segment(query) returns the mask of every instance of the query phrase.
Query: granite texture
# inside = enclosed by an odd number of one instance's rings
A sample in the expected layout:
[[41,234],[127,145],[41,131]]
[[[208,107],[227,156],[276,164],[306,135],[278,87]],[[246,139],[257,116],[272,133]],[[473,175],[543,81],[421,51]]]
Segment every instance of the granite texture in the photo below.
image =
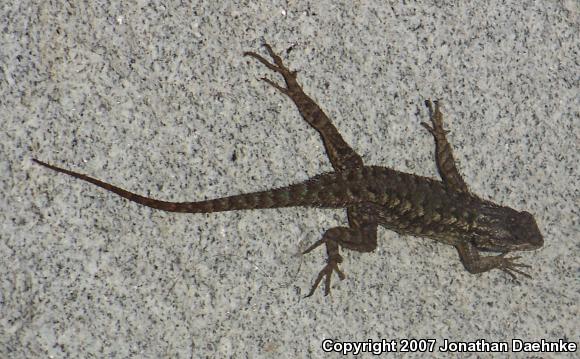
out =
[[[520,2],[486,1],[471,5],[442,2],[366,1],[362,2],[300,1],[248,2],[223,6],[213,1],[187,2],[13,2],[0,6],[0,110],[2,114],[0,140],[0,358],[192,358],[325,357],[321,340],[357,341],[414,338],[458,341],[555,340],[579,341],[579,144],[580,132],[578,2]],[[268,41],[298,73],[305,90],[328,112],[346,139],[369,164],[379,164],[422,175],[436,177],[432,138],[419,124],[427,119],[424,99],[440,99],[460,170],[472,190],[484,197],[534,214],[545,237],[544,249],[521,254],[534,278],[516,283],[499,271],[470,276],[462,267],[453,248],[379,229],[379,248],[372,254],[345,252],[346,281],[335,281],[332,296],[303,299],[324,261],[323,249],[305,256],[296,255],[328,228],[345,223],[345,211],[306,209],[267,210],[203,215],[170,214],[143,208],[94,187],[32,164],[32,157],[95,176],[138,193],[165,200],[186,201],[264,189],[296,182],[331,169],[317,134],[304,123],[290,101],[258,79],[263,75],[281,81],[258,63],[240,55],[247,50],[260,51],[262,41]],[[494,357],[484,353],[436,354],[440,357]],[[510,356],[574,357],[550,353],[518,353]]]

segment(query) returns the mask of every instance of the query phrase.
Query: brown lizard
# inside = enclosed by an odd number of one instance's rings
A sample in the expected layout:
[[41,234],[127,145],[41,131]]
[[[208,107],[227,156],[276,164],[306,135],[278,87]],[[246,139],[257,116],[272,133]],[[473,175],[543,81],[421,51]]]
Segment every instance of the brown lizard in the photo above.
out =
[[[521,268],[530,266],[516,262],[520,257],[505,257],[508,252],[539,249],[543,244],[543,238],[533,217],[529,212],[515,210],[483,199],[470,192],[456,167],[451,147],[448,143],[438,102],[426,101],[432,125],[421,123],[433,136],[435,141],[435,159],[442,181],[401,172],[385,167],[363,165],[362,159],[344,140],[323,110],[306,94],[298,83],[296,71],[289,70],[269,45],[265,44],[265,48],[273,60],[272,64],[256,52],[245,52],[244,55],[255,58],[269,69],[282,75],[287,85],[283,87],[266,78],[261,79],[290,98],[294,102],[303,118],[320,134],[334,171],[318,175],[300,183],[270,190],[196,202],[166,202],[142,196],[82,174],[54,166],[35,159],[33,161],[48,168],[94,184],[138,204],[170,212],[197,213],[300,206],[330,208],[346,208],[349,226],[329,228],[320,239],[302,253],[308,253],[322,245],[326,245],[327,263],[317,277],[307,296],[311,296],[324,278],[326,296],[330,292],[332,272],[336,272],[340,279],[346,278],[339,266],[343,259],[339,252],[340,248],[363,252],[372,252],[377,246],[377,227],[380,225],[397,233],[429,238],[454,246],[466,270],[471,273],[480,273],[496,269],[502,270],[515,279],[517,274],[529,277]],[[499,255],[484,256],[480,252],[495,252]]]

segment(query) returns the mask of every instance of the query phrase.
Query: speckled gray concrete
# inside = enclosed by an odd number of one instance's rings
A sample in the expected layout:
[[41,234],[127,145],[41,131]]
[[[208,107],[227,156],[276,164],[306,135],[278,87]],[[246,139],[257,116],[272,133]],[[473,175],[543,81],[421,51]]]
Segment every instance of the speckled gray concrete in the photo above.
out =
[[[1,7],[0,88],[1,121],[0,194],[0,358],[52,357],[169,358],[233,357],[322,358],[322,339],[353,340],[411,338],[462,340],[579,340],[579,129],[578,2],[525,2],[507,7],[491,0],[484,6],[367,2],[363,5],[335,5],[328,1],[224,5],[209,0],[196,6],[158,3],[74,5],[23,1]],[[33,165],[32,157],[80,171],[146,195],[168,200],[185,201],[269,188],[295,182],[331,169],[316,133],[305,125],[291,102],[258,79],[265,75],[281,80],[255,61],[240,56],[244,50],[258,50],[265,39],[295,68],[304,87],[321,105],[365,161],[435,178],[432,139],[418,123],[427,119],[423,101],[428,98],[444,99],[444,113],[462,173],[474,192],[498,202],[534,213],[545,237],[544,249],[522,254],[524,262],[532,265],[533,279],[514,283],[500,270],[473,276],[464,271],[453,248],[380,229],[378,250],[371,254],[345,252],[346,281],[335,281],[332,296],[302,299],[324,262],[324,250],[302,257],[295,254],[318,238],[325,229],[345,222],[344,210],[289,209],[200,215],[169,214],[137,206],[87,184]]]

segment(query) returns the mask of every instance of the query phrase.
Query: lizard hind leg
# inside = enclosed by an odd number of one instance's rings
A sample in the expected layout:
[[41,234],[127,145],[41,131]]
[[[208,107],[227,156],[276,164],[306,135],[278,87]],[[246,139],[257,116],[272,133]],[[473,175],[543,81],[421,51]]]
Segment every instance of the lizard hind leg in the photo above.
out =
[[340,247],[360,252],[373,252],[377,245],[377,224],[366,215],[364,208],[352,207],[348,209],[348,214],[350,227],[336,227],[328,229],[320,240],[315,243],[302,253],[305,254],[324,244],[326,245],[327,257],[327,263],[319,273],[310,290],[306,297],[312,296],[322,281],[325,280],[325,288],[324,293],[326,297],[330,293],[332,272],[336,272],[341,280],[345,279],[344,273],[340,270],[339,265],[344,260],[339,252]]
[[318,105],[303,90],[297,80],[297,72],[291,70],[285,66],[280,56],[275,53],[270,45],[263,44],[274,63],[270,62],[260,55],[254,52],[245,52],[243,55],[255,58],[269,69],[282,75],[284,79],[286,86],[284,87],[267,78],[263,77],[262,80],[290,98],[295,104],[300,113],[306,122],[316,130],[320,134],[330,161],[335,170],[339,171],[349,169],[359,168],[363,166],[362,158],[348,145],[330,119]]

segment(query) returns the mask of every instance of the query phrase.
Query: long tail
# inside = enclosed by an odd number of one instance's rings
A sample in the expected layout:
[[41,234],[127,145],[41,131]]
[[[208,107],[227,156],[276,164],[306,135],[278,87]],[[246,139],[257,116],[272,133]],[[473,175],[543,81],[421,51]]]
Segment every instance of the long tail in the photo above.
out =
[[50,169],[91,183],[133,202],[152,208],[170,212],[191,213],[207,213],[225,211],[251,209],[274,208],[300,206],[333,207],[341,207],[341,202],[334,205],[325,200],[326,195],[316,183],[321,180],[333,182],[333,173],[324,174],[307,181],[286,187],[265,191],[243,194],[196,202],[170,202],[153,199],[139,195],[80,173],[57,167],[33,158],[34,162]]

